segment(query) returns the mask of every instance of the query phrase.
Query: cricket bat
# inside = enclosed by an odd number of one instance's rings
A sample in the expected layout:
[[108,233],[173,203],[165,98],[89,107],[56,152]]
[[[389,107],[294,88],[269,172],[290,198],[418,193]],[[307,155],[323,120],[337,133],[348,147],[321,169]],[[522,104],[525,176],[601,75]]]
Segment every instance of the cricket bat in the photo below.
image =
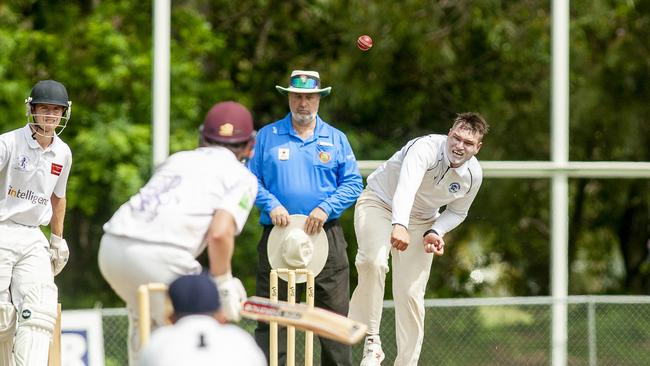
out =
[[[324,337],[346,344],[355,344],[365,337],[367,329],[366,325],[352,320],[346,317],[324,309],[312,307],[304,304],[291,304],[285,301],[272,301],[266,298],[252,296],[242,303],[241,315],[246,318],[266,322],[274,322],[283,326],[292,326],[297,329],[310,331]],[[151,330],[150,297],[150,292],[167,292],[167,285],[160,283],[151,283],[139,286],[138,293],[139,334],[141,345],[148,343]],[[170,308],[166,309],[170,313],[174,311]]]
[[241,315],[246,318],[266,322],[276,322],[281,325],[286,326],[292,326],[298,329],[311,331],[321,336],[346,344],[353,344],[358,342],[365,337],[367,329],[366,325],[348,318],[339,314],[320,308],[310,307],[304,304],[290,304],[284,301],[273,302],[266,298],[253,296],[244,301],[242,306]]

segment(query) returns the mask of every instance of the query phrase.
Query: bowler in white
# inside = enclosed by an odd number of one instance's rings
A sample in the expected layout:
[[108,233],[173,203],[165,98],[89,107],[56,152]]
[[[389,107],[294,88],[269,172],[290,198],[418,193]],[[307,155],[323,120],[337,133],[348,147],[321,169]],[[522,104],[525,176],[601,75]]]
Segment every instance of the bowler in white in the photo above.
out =
[[367,180],[367,187],[356,202],[354,223],[358,246],[355,262],[358,273],[358,283],[350,302],[349,318],[368,324],[368,334],[364,345],[362,366],[379,365],[385,357],[379,336],[386,274],[389,270],[388,262],[389,254],[392,258],[393,278],[393,297],[395,304],[397,355],[394,366],[417,366],[424,334],[424,297],[433,257],[444,255],[444,235],[464,221],[482,183],[482,170],[475,156],[481,148],[483,136],[488,132],[489,125],[478,113],[459,113],[447,135],[432,134],[413,139],[372,173]]

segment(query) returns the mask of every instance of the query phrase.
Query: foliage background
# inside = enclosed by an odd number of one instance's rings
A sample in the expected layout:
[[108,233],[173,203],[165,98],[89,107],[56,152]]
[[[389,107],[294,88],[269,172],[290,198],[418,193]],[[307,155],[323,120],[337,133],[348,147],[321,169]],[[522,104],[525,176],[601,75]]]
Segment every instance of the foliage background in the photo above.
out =
[[[550,2],[538,0],[503,1],[341,0],[244,0],[174,0],[172,9],[171,152],[196,147],[197,128],[208,108],[217,101],[234,99],[252,108],[258,128],[283,116],[288,111],[286,99],[275,92],[275,84],[285,84],[290,70],[300,68],[320,70],[324,84],[333,86],[333,94],[321,103],[320,115],[347,133],[359,160],[386,159],[409,139],[425,133],[445,133],[456,113],[469,110],[480,111],[493,126],[479,157],[483,160],[548,160],[550,156]],[[11,0],[0,5],[0,132],[21,127],[25,122],[23,101],[35,81],[51,77],[66,84],[73,103],[72,120],[62,136],[73,150],[74,162],[68,190],[68,212],[65,231],[72,253],[70,265],[57,279],[64,308],[123,305],[99,274],[96,258],[102,227],[114,210],[141,186],[151,174],[151,135],[152,5],[150,1],[116,0],[37,1]],[[650,161],[650,86],[650,1],[576,0],[571,2],[571,114],[570,160]],[[449,251],[433,265],[427,297],[451,297],[549,294],[549,212],[550,182],[546,179],[487,179],[464,225],[448,235]],[[570,294],[636,294],[650,291],[648,252],[650,233],[650,183],[643,179],[570,179]],[[256,247],[260,232],[255,211],[238,242],[233,268],[253,293]],[[351,207],[343,217],[352,267],[356,248]],[[355,48],[357,35],[370,34],[376,43],[368,53]]]

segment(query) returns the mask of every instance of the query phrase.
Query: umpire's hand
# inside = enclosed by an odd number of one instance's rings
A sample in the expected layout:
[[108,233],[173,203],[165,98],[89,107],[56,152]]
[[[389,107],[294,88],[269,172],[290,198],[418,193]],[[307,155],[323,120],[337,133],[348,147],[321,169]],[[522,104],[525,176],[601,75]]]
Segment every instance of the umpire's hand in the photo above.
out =
[[317,207],[311,211],[306,221],[304,230],[308,235],[312,235],[316,234],[320,231],[326,221],[327,221],[328,215],[321,209]]
[[285,207],[280,205],[272,209],[269,215],[274,226],[285,227],[289,224],[289,214]]

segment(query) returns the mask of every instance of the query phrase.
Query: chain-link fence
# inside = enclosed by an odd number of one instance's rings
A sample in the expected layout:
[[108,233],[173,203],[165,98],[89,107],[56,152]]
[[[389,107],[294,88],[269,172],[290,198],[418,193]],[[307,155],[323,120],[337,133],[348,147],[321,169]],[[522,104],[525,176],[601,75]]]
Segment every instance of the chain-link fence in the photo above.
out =
[[[552,299],[548,297],[511,298],[426,300],[425,336],[419,364],[425,366],[431,365],[460,366],[549,365],[551,361],[551,345]],[[567,313],[567,365],[602,366],[609,365],[624,366],[650,365],[650,297],[624,296],[574,296],[568,298]],[[103,313],[104,345],[107,366],[127,365],[126,341],[127,327],[126,311],[122,309],[104,309]],[[392,365],[396,354],[393,302],[387,301],[384,309],[381,330],[383,349],[386,354],[384,365]],[[302,332],[297,332],[296,343],[296,359],[298,365],[303,364],[304,336]],[[360,344],[353,347],[354,363],[359,364],[362,348]],[[314,343],[314,365],[319,365],[320,348],[317,339]],[[252,321],[243,321],[240,325],[252,333],[255,325]]]

